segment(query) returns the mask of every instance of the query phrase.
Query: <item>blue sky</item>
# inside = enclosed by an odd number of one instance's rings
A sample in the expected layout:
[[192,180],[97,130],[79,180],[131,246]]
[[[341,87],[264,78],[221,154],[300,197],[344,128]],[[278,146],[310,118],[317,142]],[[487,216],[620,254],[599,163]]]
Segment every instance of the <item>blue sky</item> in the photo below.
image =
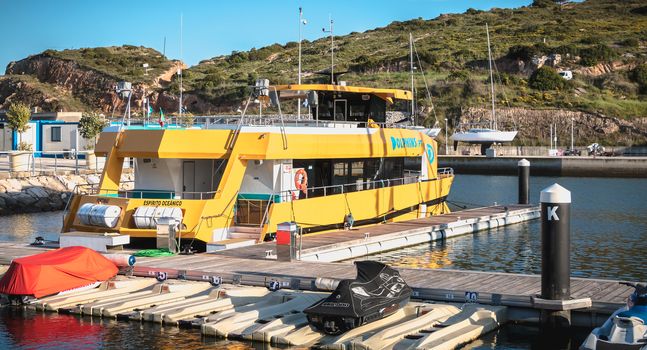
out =
[[298,40],[298,7],[302,6],[308,24],[303,27],[303,38],[312,40],[322,37],[321,27],[327,26],[329,13],[334,21],[334,33],[338,35],[384,26],[396,20],[400,21],[420,17],[427,19],[433,18],[442,13],[461,13],[470,7],[485,10],[495,7],[517,7],[530,4],[532,0],[492,0],[488,1],[442,0],[391,0],[299,1],[289,0],[203,1],[193,0],[171,1],[164,0],[150,1],[137,0],[127,1],[85,0],[0,0],[0,73],[4,73],[4,69],[9,62],[50,49],[58,50],[75,48],[120,45],[124,44],[148,46],[162,51],[166,36],[166,55],[170,58],[180,58],[180,13],[183,17],[183,60],[190,65],[197,64],[200,60],[223,54],[272,44]]

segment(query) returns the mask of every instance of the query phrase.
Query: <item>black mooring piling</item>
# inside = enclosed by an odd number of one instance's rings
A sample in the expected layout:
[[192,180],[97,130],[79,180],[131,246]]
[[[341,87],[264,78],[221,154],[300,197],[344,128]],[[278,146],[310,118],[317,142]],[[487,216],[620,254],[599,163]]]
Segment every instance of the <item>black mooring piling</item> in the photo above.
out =
[[[541,242],[542,250],[541,283],[541,298],[549,300],[570,300],[570,218],[571,192],[556,183],[541,191],[540,195],[541,211]],[[563,311],[543,310],[541,316],[541,324],[556,327],[567,327],[571,325],[570,311]]]
[[521,159],[518,163],[518,204],[529,204],[529,176],[530,162],[525,159]]

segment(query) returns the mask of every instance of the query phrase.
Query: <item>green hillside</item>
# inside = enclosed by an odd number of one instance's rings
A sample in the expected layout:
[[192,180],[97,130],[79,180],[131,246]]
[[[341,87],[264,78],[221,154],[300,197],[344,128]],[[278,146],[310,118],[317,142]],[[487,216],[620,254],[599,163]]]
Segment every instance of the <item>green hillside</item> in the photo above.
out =
[[[489,24],[493,54],[498,69],[497,100],[506,105],[524,107],[553,107],[594,111],[623,118],[647,115],[647,103],[644,95],[647,91],[646,69],[647,7],[643,1],[588,0],[582,3],[555,4],[551,1],[535,1],[533,5],[516,9],[495,9],[486,12],[470,9],[462,14],[446,14],[430,20],[418,19],[392,23],[387,26],[364,32],[335,37],[335,71],[350,71],[341,79],[359,85],[408,88],[409,32],[413,34],[420,62],[431,85],[434,101],[441,116],[469,106],[486,107],[489,97],[485,24]],[[295,82],[297,71],[297,42],[290,42],[284,45],[278,44],[206,60],[184,72],[184,89],[215,105],[233,106],[246,96],[246,86],[259,77],[269,78],[272,84]],[[327,77],[311,73],[330,69],[330,42],[328,37],[311,42],[303,41],[303,60],[304,82],[325,81]],[[545,69],[543,78],[531,79],[531,71],[520,72],[518,68],[519,59],[528,67],[533,57],[560,54],[562,61],[555,68],[575,70],[573,81],[554,80],[554,68]],[[601,63],[615,65],[611,72],[597,75]],[[422,79],[418,77],[418,97],[425,95]],[[585,67],[592,67],[592,74],[576,72]],[[175,81],[170,87],[170,92],[176,92],[178,88]]]
[[[494,9],[488,12],[469,9],[464,14],[446,14],[427,20],[422,18],[399,22],[364,32],[335,37],[335,72],[348,71],[340,78],[349,84],[409,89],[409,33],[413,34],[417,55],[416,87],[419,104],[430,106],[420,71],[424,70],[432,94],[438,121],[446,117],[455,122],[468,107],[488,108],[490,95],[485,24],[488,24],[496,70],[496,105],[536,109],[555,108],[584,111],[624,119],[647,116],[647,4],[642,0],[591,0],[575,3],[558,3],[547,0],[535,0],[531,6],[514,9]],[[26,98],[30,104],[47,108],[112,110],[114,86],[118,80],[129,80],[148,92],[154,106],[174,111],[179,94],[179,83],[172,67],[178,63],[167,59],[157,50],[125,44],[119,47],[104,47],[57,51],[49,50],[8,65],[5,78],[0,79],[0,109],[11,101]],[[289,42],[211,58],[183,71],[185,102],[192,113],[232,113],[248,96],[250,85],[258,78],[268,78],[272,84],[293,83],[297,80],[297,42]],[[303,42],[303,82],[328,82],[329,78],[324,73],[330,69],[330,38],[323,36],[319,40]],[[574,79],[567,81],[556,75],[559,70],[572,70]],[[421,108],[428,124],[433,124],[434,118],[430,108]],[[283,106],[285,112],[294,112],[294,102]],[[547,60],[545,66],[538,69],[537,60]],[[142,63],[148,63],[151,68],[146,75]],[[141,96],[141,90],[136,90],[135,97]]]
[[[76,50],[64,50],[60,51],[52,50],[46,50],[43,55],[74,61],[82,66],[93,69],[120,80],[130,81],[135,83],[140,82],[152,82],[154,78],[171,68],[172,62],[168,60],[159,52],[153,49],[140,46],[123,45],[125,46],[120,46],[89,48],[84,48]],[[143,63],[148,63],[150,67],[146,72]]]

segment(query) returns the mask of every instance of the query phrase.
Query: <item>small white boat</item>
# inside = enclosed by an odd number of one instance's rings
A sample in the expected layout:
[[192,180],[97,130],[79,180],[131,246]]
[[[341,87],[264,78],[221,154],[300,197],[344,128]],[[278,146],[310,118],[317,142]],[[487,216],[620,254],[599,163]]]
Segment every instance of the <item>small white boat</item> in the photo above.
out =
[[412,127],[408,127],[408,129],[419,131],[423,133],[432,138],[433,138],[437,137],[441,130],[442,129],[437,127],[429,128],[421,126],[410,126]]
[[473,128],[465,131],[456,131],[451,137],[452,141],[459,142],[478,143],[487,144],[503,142],[511,142],[516,137],[517,131],[502,131],[486,128]]

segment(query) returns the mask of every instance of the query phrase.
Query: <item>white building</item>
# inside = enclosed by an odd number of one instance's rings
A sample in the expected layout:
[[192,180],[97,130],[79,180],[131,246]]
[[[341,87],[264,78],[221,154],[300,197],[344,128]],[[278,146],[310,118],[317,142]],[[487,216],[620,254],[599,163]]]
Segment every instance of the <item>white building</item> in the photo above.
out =
[[25,142],[31,145],[31,149],[36,152],[35,156],[39,157],[50,152],[70,152],[76,150],[80,152],[86,149],[86,145],[93,140],[87,140],[78,135],[78,127],[82,112],[54,112],[32,113],[28,130],[24,132],[18,138],[18,133],[9,128],[6,119],[6,112],[0,111],[0,151],[6,151],[17,150],[19,142]]

